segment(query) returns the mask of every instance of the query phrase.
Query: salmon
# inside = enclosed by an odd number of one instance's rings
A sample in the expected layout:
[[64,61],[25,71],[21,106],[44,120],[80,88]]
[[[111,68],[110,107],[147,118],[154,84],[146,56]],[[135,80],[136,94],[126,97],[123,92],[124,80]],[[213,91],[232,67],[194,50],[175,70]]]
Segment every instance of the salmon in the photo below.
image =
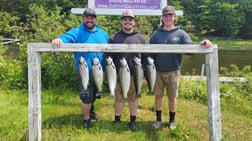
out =
[[92,76],[96,86],[98,90],[98,93],[97,91],[96,96],[100,96],[103,95],[102,89],[103,83],[103,69],[98,58],[96,57],[95,56],[92,60]]
[[110,93],[109,98],[115,98],[115,91],[117,79],[117,75],[116,68],[114,64],[113,59],[109,56],[105,59],[106,61],[106,72],[108,84],[109,89]]
[[133,58],[134,64],[134,82],[136,91],[136,95],[137,97],[141,97],[141,91],[143,83],[144,78],[144,74],[143,69],[141,62],[141,58],[137,57],[135,57]]
[[88,87],[89,79],[89,73],[88,66],[84,58],[85,57],[80,56],[82,57],[79,57],[79,68],[78,70],[81,81],[81,84],[84,90],[86,91]]
[[123,97],[123,101],[124,100],[126,101],[128,97],[127,96],[130,86],[130,70],[127,63],[126,59],[123,57],[124,58],[120,59],[120,64],[122,65],[120,65],[118,74],[119,76],[118,75],[119,79],[119,82],[120,84]]

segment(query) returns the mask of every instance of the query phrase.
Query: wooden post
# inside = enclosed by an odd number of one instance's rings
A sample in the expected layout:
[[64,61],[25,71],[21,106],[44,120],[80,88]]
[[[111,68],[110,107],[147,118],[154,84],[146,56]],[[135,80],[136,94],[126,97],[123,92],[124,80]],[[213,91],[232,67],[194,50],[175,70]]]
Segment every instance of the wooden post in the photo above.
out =
[[218,71],[218,49],[216,46],[213,51],[213,53],[206,54],[206,71],[207,81],[208,101],[208,109],[209,127],[209,131],[210,141],[218,141],[222,140],[221,120],[220,103],[219,83],[218,74],[219,74]]
[[28,109],[29,125],[29,140],[34,141],[41,141],[41,70],[40,53],[35,51],[34,52],[31,46],[29,47],[28,48],[28,73],[29,87],[28,85],[29,91],[29,101],[28,105],[29,105]]

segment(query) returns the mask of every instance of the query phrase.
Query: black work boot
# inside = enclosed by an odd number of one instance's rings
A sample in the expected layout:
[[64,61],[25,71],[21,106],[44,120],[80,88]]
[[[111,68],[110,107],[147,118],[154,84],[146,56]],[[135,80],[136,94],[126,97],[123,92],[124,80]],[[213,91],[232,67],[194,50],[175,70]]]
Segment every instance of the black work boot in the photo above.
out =
[[135,121],[131,121],[129,124],[129,127],[131,131],[135,131],[137,126]]
[[94,104],[92,102],[90,111],[89,115],[91,120],[98,120],[99,118],[99,117],[94,111]]
[[84,120],[84,129],[88,129],[92,128],[92,125],[90,119],[86,120]]

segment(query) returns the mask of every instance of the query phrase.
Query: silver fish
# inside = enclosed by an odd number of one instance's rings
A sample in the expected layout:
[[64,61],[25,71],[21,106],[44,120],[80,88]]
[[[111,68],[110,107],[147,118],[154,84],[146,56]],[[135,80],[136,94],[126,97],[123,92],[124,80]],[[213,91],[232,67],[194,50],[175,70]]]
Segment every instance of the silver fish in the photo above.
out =
[[99,60],[97,57],[94,57],[92,60],[92,76],[96,86],[98,90],[98,93],[97,91],[96,96],[101,96],[102,94],[103,77],[103,70]]
[[139,97],[141,96],[141,91],[143,83],[144,78],[144,74],[143,69],[141,62],[141,58],[137,57],[135,57],[133,58],[134,64],[134,80],[136,92],[136,96]]
[[130,86],[130,70],[128,66],[127,62],[125,58],[124,58],[120,59],[120,61],[121,66],[119,68],[119,74],[118,72],[119,81],[121,88],[123,96],[123,100],[127,100],[127,96]]
[[79,68],[79,73],[81,81],[82,86],[84,90],[87,90],[88,86],[89,78],[89,71],[88,66],[84,58],[82,56],[80,57],[79,58],[79,66],[78,64]]
[[146,80],[147,78],[148,88],[149,90],[148,95],[154,95],[154,92],[153,91],[156,79],[156,68],[154,64],[154,59],[152,59],[152,58],[148,56],[147,59],[147,76]]
[[114,64],[113,60],[109,55],[106,59],[106,72],[108,83],[109,88],[110,92],[109,98],[115,98],[115,91],[117,79],[117,75],[116,68]]

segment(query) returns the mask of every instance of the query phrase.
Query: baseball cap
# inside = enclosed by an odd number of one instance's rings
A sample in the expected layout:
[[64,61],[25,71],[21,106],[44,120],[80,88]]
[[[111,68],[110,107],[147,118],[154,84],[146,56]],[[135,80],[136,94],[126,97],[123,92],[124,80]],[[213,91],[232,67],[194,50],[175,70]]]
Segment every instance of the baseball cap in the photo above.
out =
[[162,11],[162,15],[172,14],[176,15],[176,12],[174,11],[176,11],[174,7],[172,6],[167,6],[163,8]]
[[92,16],[96,17],[96,14],[94,10],[90,8],[89,8],[85,9],[85,11],[83,12],[83,16]]
[[123,11],[121,19],[123,19],[125,17],[129,17],[135,19],[135,17],[132,11],[128,10],[124,10],[126,11]]

